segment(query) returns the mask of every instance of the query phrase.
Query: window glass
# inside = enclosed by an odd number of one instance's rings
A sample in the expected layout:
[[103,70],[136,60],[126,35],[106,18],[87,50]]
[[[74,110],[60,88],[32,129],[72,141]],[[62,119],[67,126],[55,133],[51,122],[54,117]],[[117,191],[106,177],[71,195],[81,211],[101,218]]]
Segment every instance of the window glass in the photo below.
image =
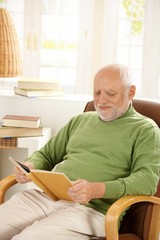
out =
[[77,56],[78,42],[79,18],[79,0],[71,0],[67,1],[61,0],[53,0],[51,1],[44,1],[44,6],[41,21],[42,28],[41,35],[40,65],[40,77],[55,78],[60,81],[62,86],[66,86],[70,87],[70,91],[73,92],[76,81]]
[[143,52],[144,30],[144,8],[145,0],[135,1],[119,0],[119,9],[118,14],[119,12],[118,21],[118,26],[117,47],[117,61],[122,62],[131,67],[134,77],[134,82],[138,84],[138,88],[139,94],[141,89],[141,75],[143,56]]

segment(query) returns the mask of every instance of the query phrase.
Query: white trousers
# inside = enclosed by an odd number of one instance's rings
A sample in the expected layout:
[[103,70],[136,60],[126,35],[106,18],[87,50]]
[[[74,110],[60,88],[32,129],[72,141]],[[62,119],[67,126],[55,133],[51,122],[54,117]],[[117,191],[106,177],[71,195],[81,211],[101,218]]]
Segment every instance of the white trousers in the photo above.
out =
[[50,239],[55,240],[85,240],[90,239],[91,236],[105,236],[105,231],[104,226],[105,216],[91,208],[75,203],[70,202],[62,200],[58,201],[54,201],[49,198],[43,193],[36,190],[28,190],[16,194],[9,200],[0,206],[0,240],[44,240]]

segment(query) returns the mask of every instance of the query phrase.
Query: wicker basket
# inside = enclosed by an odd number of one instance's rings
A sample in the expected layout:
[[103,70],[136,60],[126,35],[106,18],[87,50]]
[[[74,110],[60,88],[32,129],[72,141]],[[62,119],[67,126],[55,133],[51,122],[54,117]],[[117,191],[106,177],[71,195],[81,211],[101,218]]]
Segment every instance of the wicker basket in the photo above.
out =
[[18,39],[15,28],[12,22],[12,20],[7,10],[2,8],[0,8],[0,77],[14,77],[22,75],[22,61],[21,57],[19,44]]

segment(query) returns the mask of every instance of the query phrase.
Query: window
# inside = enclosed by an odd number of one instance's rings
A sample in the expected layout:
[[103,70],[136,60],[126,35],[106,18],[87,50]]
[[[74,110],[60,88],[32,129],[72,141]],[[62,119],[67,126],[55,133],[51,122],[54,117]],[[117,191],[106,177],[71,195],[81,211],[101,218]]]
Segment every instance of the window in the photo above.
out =
[[157,26],[160,21],[160,0],[135,0],[133,1],[123,0],[43,0],[6,0],[5,3],[15,22],[23,54],[24,69],[23,72],[25,76],[46,78],[59,80],[66,93],[92,94],[92,83],[94,75],[99,68],[108,63],[120,62],[130,66],[133,71],[134,81],[137,87],[137,97],[143,97],[160,98],[160,28]]
[[122,0],[124,1],[119,1],[118,18],[118,25],[117,46],[117,59],[118,61],[128,65],[132,70],[134,74],[134,83],[136,84],[138,93],[142,92],[141,91],[141,77],[143,54],[143,49],[144,27],[144,0],[136,1],[132,1]]
[[[20,40],[23,57],[23,75],[26,77],[39,77],[45,79],[59,80],[66,92],[70,93],[81,92],[80,85],[77,80],[81,77],[85,80],[85,76],[88,77],[87,73],[79,73],[83,67],[89,65],[90,58],[90,54],[86,57],[90,49],[89,45],[91,28],[92,8],[93,2],[92,0],[85,1],[85,0],[29,0],[19,0],[20,3],[18,7],[17,0],[6,0],[5,4],[13,18]],[[18,14],[23,16],[23,20],[18,17]],[[25,32],[21,32],[23,28]]]
[[133,74],[134,83],[136,84],[137,88],[137,97],[152,98],[160,98],[160,30],[158,27],[158,23],[160,20],[160,0],[136,0],[132,1],[124,0],[104,0],[104,9],[105,9],[103,37],[104,38],[103,45],[104,52],[103,53],[103,63],[107,63],[117,61],[125,64],[131,67]]
[[79,0],[70,0],[66,1],[60,0],[54,1],[43,1],[41,24],[41,28],[40,59],[40,77],[45,78],[57,79],[60,80],[62,86],[69,90],[73,92],[76,81],[77,62],[78,54],[78,40],[79,32],[78,34],[79,26]]

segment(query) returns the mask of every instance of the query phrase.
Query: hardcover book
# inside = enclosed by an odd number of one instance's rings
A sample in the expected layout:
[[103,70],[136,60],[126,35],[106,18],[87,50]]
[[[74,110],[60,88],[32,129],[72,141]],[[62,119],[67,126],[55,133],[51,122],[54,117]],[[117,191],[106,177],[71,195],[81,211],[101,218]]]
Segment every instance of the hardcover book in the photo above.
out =
[[40,170],[31,170],[26,166],[19,162],[15,161],[15,159],[11,156],[9,154],[9,160],[17,167],[31,180],[43,191],[50,197],[55,200],[62,199],[70,201],[72,201],[67,192],[69,187],[70,187],[73,185],[72,183],[64,173],[50,171]]
[[2,119],[2,125],[4,126],[19,127],[34,128],[38,128],[40,125],[40,121],[41,121],[40,117],[32,116],[28,116],[12,115],[5,115]]
[[41,136],[45,135],[43,133],[43,128],[41,127],[37,128],[33,128],[19,127],[6,127],[0,126],[0,138],[15,137],[30,137]]
[[60,83],[58,81],[54,81],[42,79],[32,78],[23,78],[19,80],[18,81],[18,88],[30,89],[37,90],[58,90],[60,87]]
[[20,88],[18,87],[14,87],[14,90],[15,94],[21,95],[27,97],[49,97],[62,96],[64,95],[64,91],[60,89],[58,90],[51,90],[53,89],[47,90],[31,89]]

